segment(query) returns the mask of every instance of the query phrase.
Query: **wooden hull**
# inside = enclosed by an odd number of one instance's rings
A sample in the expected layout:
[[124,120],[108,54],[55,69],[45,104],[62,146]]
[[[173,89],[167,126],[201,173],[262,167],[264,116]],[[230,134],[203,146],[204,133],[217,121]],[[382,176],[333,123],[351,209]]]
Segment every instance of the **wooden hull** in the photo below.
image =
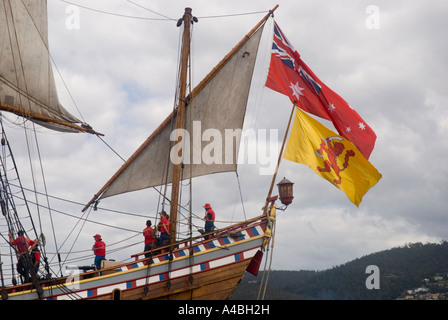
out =
[[[228,266],[206,271],[194,276],[193,282],[190,282],[190,277],[186,276],[170,280],[171,281],[169,290],[167,287],[167,283],[163,282],[150,286],[147,294],[144,293],[144,288],[141,287],[121,292],[120,300],[144,300],[155,299],[178,300],[222,300],[227,299],[237,286],[243,276],[249,262],[247,260]],[[108,300],[111,298],[108,295],[96,298],[103,300]]]
[[158,253],[149,260],[140,254],[133,256],[136,260],[130,263],[116,265],[102,269],[101,276],[96,272],[87,272],[76,277],[55,279],[51,282],[42,282],[38,285],[42,288],[40,296],[35,287],[31,284],[6,288],[9,300],[140,300],[157,299],[179,299],[184,300],[201,299],[227,299],[237,286],[254,257],[260,250],[267,238],[265,234],[268,222],[267,218],[263,216],[221,230],[208,240],[201,238],[178,243],[178,247],[170,253]]

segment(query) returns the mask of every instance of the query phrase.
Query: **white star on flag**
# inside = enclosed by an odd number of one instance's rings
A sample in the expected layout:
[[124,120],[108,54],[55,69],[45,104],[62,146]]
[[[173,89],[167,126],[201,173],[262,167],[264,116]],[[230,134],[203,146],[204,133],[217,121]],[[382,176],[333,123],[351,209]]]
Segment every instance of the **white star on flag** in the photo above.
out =
[[358,124],[359,129],[364,130],[365,130],[366,127],[364,123],[360,122]]
[[299,96],[302,95],[303,97],[303,93],[301,91],[305,89],[300,87],[299,86],[298,82],[295,83],[297,84],[290,83],[290,88],[291,88],[293,92],[292,95],[296,96],[297,98],[297,100],[299,100]]
[[330,103],[332,104],[329,104],[328,109],[328,110],[332,112],[337,108],[333,105],[335,104]]

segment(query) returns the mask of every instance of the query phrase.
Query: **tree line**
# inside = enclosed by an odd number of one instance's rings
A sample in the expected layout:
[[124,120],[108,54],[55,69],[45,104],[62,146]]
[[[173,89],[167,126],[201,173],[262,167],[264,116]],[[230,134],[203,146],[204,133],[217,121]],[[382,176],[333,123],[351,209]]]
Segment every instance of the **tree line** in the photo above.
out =
[[[438,274],[448,274],[448,242],[442,240],[441,243],[410,243],[403,246],[390,249],[367,255],[341,265],[322,271],[311,271],[307,270],[295,271],[271,271],[265,296],[266,300],[295,300],[299,299],[308,300],[389,300],[398,298],[410,289],[422,286],[424,279],[430,278]],[[234,300],[257,299],[262,273],[261,270],[257,278],[247,273],[246,275],[230,298]],[[369,276],[365,269],[371,265],[377,266],[379,271],[379,289],[369,289],[366,285],[366,280]]]

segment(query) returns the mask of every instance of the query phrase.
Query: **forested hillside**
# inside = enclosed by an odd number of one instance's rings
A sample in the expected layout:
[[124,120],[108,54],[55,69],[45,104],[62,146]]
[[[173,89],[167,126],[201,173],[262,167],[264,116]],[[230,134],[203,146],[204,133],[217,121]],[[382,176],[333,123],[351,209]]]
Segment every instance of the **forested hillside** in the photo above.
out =
[[[405,296],[408,290],[426,285],[437,275],[447,276],[448,272],[448,242],[444,241],[439,244],[430,244],[414,243],[368,255],[324,271],[271,271],[265,299],[348,299],[377,299],[390,300]],[[257,299],[261,279],[264,274],[261,270],[257,278],[247,273],[237,289],[230,298],[235,300],[242,299]],[[379,271],[379,289],[367,289],[366,281],[372,272],[366,273],[366,268],[372,265],[377,266]],[[447,288],[440,288],[441,291]]]

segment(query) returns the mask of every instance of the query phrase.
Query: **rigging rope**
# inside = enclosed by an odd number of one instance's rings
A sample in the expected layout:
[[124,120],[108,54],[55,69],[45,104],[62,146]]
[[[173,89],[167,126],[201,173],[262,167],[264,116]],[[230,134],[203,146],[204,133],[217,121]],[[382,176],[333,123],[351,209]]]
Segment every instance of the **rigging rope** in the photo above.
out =
[[[42,178],[42,181],[45,192],[45,198],[47,202],[47,207],[50,219],[51,227],[53,235],[53,238],[56,249],[58,248],[58,243],[56,237],[56,233],[55,231],[53,218],[48,193],[47,185],[45,177],[44,172],[40,150],[36,131],[34,131],[34,133],[36,148],[39,161]],[[38,216],[39,220],[40,230],[41,236],[43,233],[43,231],[40,213],[38,210],[39,214]],[[45,257],[47,256],[46,251],[45,245],[41,244],[40,245],[40,246],[44,254],[42,255]],[[62,265],[60,263],[59,267],[62,275]],[[36,195],[37,190],[34,190],[37,200],[37,193]],[[35,128],[35,124],[33,123],[32,125],[34,129]]]
[[[84,9],[103,14],[115,16],[124,18],[128,18],[141,20],[162,21],[177,21],[177,20],[157,12],[134,2],[130,0],[125,0],[128,2],[145,10],[160,16],[163,18],[155,18],[136,16],[121,14],[107,11],[80,5],[71,1],[63,0],[59,0],[62,2],[79,7]],[[242,16],[258,14],[265,14],[270,11],[256,11],[250,12],[229,14],[223,15],[213,15],[197,17],[200,19],[205,19],[224,18]]]
[[242,193],[240,182],[239,176],[237,171],[235,171],[237,179],[238,186],[239,190],[240,199],[242,204],[242,207],[244,215],[244,219],[247,220],[246,215],[244,204]]
[[175,19],[169,17],[159,13],[146,7],[145,7],[130,0],[125,0],[128,2],[134,4],[134,5],[144,9],[145,10],[146,10],[157,15],[162,16],[162,17],[167,19],[170,20],[175,21]]
[[[270,250],[268,246],[267,251],[267,257],[266,255],[264,270],[262,278],[260,282],[259,292],[258,293],[257,300],[264,300],[271,270],[273,255],[275,240],[276,226],[276,222],[278,217],[276,213],[278,211],[274,211],[275,215],[273,221],[271,218],[272,213],[269,214],[272,223],[270,242]],[[268,259],[269,256],[269,265],[267,269],[266,268],[266,267]]]
[[176,20],[171,18],[170,18],[155,12],[149,9],[143,7],[130,1],[127,1],[141,7],[156,14],[164,17],[163,19],[161,18],[155,18],[143,17],[127,15],[96,9],[90,7],[84,6],[74,3],[70,1],[63,0],[59,0],[62,2],[82,8],[88,10],[100,13],[124,18],[128,18],[144,20],[172,21]]
[[[97,207],[97,209],[113,213],[132,216],[145,218],[149,217],[146,215],[140,214],[110,209],[102,207]],[[87,219],[85,219],[89,222],[98,224],[127,231],[137,232],[141,231],[137,231],[115,226]],[[81,206],[85,205],[82,203],[66,199],[54,196],[48,195],[48,197],[61,201]],[[51,209],[55,212],[78,219],[82,219],[75,215],[55,209]],[[241,221],[236,222],[232,220],[216,220],[216,222],[225,223],[232,223],[243,222]],[[10,183],[10,185],[21,188],[27,191],[33,192],[34,191],[22,186],[18,186]],[[203,220],[198,214],[192,213],[195,218]],[[179,207],[185,210],[189,210],[183,206]],[[18,196],[14,196],[21,200],[25,200]],[[37,191],[37,192],[35,193],[45,195]],[[149,218],[158,218],[156,216]],[[36,204],[30,201],[28,201],[31,203]]]
[[96,135],[109,149],[113,152],[124,162],[126,161],[123,157],[108,144],[99,134],[96,134]]
[[[276,223],[274,221],[271,235],[271,249],[272,250],[268,251],[269,259],[269,265],[268,269],[266,273],[266,279],[264,280],[264,284],[263,293],[261,299],[262,300],[264,300],[269,279],[269,277],[271,270],[273,255],[274,248],[275,230]],[[263,282],[261,282],[260,287],[260,291],[261,289],[263,285]],[[264,272],[263,276],[263,278],[265,274]],[[266,260],[267,262],[267,258],[266,256]],[[259,291],[259,296],[260,294],[260,292]]]

